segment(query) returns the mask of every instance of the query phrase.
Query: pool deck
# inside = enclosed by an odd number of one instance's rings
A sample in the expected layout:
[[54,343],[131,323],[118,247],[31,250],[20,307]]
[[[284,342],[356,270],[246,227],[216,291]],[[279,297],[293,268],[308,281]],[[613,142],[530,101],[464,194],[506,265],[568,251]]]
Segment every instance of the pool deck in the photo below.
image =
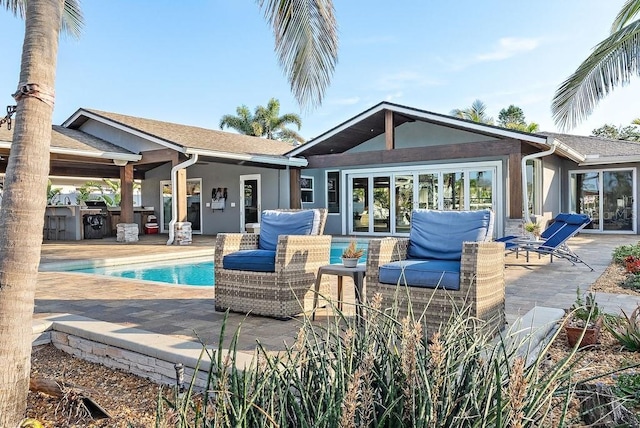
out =
[[[214,288],[162,285],[142,281],[54,271],[60,265],[83,267],[133,263],[176,258],[194,259],[214,255],[215,236],[194,236],[192,246],[165,246],[167,235],[145,235],[136,243],[117,243],[114,238],[95,240],[45,242],[42,247],[41,266],[36,294],[34,318],[41,318],[57,313],[69,313],[189,340],[199,337],[208,344],[217,344],[222,323],[225,315],[214,311]],[[534,307],[568,308],[575,299],[576,287],[586,290],[610,264],[612,250],[619,245],[638,243],[638,235],[596,235],[582,234],[570,241],[570,247],[595,269],[592,273],[585,265],[574,266],[564,260],[555,260],[551,264],[548,257],[531,256],[530,263],[526,264],[523,256],[508,255],[505,272],[507,321],[511,323]],[[282,321],[261,317],[229,314],[226,338],[230,337],[237,326],[243,324],[237,349],[251,351],[258,340],[269,349],[282,349],[284,343],[293,344],[303,318],[298,317],[288,321]],[[620,309],[633,310],[640,302],[640,298],[599,293],[596,298],[607,310],[617,313]],[[354,293],[349,279],[345,279],[346,302],[354,302]],[[325,323],[331,312],[321,308],[317,314],[315,323]],[[353,306],[347,304],[344,309],[347,314],[355,313]]]

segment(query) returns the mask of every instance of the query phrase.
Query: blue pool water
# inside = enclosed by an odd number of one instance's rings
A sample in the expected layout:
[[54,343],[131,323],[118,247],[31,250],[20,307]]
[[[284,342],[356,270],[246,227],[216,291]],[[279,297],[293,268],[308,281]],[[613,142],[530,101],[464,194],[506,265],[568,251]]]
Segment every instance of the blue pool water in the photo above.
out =
[[[82,269],[73,270],[73,272],[84,273],[159,282],[179,285],[200,286],[212,286],[215,284],[213,264],[213,260],[205,260],[197,262],[179,260],[181,261],[167,262],[151,265],[147,263],[143,264]],[[330,264],[341,263],[341,255],[343,251],[349,244],[340,242],[338,243],[332,243],[330,255]],[[359,261],[363,263],[366,259],[366,251]],[[366,247],[366,244],[359,244],[359,247]]]

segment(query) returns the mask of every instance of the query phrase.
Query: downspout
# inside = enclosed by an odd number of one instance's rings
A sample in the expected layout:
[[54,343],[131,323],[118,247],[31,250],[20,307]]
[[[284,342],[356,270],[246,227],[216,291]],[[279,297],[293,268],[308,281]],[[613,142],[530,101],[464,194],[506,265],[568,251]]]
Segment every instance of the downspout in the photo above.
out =
[[524,222],[530,222],[530,218],[528,210],[528,198],[527,183],[526,168],[526,164],[528,160],[533,159],[544,157],[552,154],[555,152],[557,145],[554,139],[551,138],[551,147],[549,150],[524,156],[521,161],[522,181],[523,202],[523,206]]
[[[172,193],[176,191],[177,172],[182,169],[186,168],[196,163],[198,159],[198,154],[194,153],[192,157],[181,163],[173,167],[171,171],[171,183]],[[172,218],[169,223],[169,237],[166,245],[172,245],[174,238],[175,233],[174,230],[174,226],[176,222],[177,216],[177,206],[178,202],[176,197],[172,194],[172,214]]]

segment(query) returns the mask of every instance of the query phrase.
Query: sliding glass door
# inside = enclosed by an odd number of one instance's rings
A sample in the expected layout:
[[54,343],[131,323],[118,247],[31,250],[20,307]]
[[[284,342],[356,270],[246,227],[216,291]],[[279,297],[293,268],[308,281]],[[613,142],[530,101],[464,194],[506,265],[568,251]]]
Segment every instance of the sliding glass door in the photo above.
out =
[[[187,221],[191,223],[192,233],[201,234],[202,214],[201,198],[202,178],[195,178],[193,179],[187,179],[186,192],[187,190]],[[171,180],[164,180],[160,182],[161,189],[162,209],[160,212],[160,217],[161,232],[166,233],[169,229],[169,223],[172,218],[172,198],[173,196]]]
[[586,228],[596,231],[605,232],[635,232],[636,227],[635,220],[637,207],[634,200],[635,188],[635,169],[613,169],[609,170],[575,171],[570,172],[570,210],[574,212],[588,214],[592,221]]

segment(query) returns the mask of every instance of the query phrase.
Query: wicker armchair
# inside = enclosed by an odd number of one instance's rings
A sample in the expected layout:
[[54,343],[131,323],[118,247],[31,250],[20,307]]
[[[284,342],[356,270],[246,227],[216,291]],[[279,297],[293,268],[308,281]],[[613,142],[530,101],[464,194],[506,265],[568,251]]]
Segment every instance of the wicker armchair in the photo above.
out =
[[429,335],[438,330],[440,326],[449,322],[451,316],[457,311],[466,311],[465,316],[475,317],[486,322],[485,326],[488,333],[495,334],[505,323],[504,244],[499,242],[463,242],[460,263],[459,289],[455,290],[450,289],[407,286],[401,279],[399,285],[380,283],[379,271],[380,266],[393,262],[407,260],[409,239],[384,238],[369,240],[367,259],[367,296],[370,300],[375,293],[380,293],[383,298],[383,308],[391,307],[397,304],[400,315],[409,313],[408,297],[410,297],[411,309],[416,318],[425,312],[424,319]]
[[[215,258],[215,311],[229,310],[235,312],[256,314],[281,319],[285,319],[313,309],[314,287],[319,267],[329,263],[331,240],[331,235],[322,235],[326,219],[326,209],[319,210],[320,220],[317,235],[282,235],[278,237],[275,262],[275,272],[260,272],[223,269],[223,257],[236,251],[258,249],[259,234],[219,234],[216,241]],[[320,293],[328,293],[330,289],[329,279],[322,281]],[[280,210],[284,211],[299,211],[297,210]]]

